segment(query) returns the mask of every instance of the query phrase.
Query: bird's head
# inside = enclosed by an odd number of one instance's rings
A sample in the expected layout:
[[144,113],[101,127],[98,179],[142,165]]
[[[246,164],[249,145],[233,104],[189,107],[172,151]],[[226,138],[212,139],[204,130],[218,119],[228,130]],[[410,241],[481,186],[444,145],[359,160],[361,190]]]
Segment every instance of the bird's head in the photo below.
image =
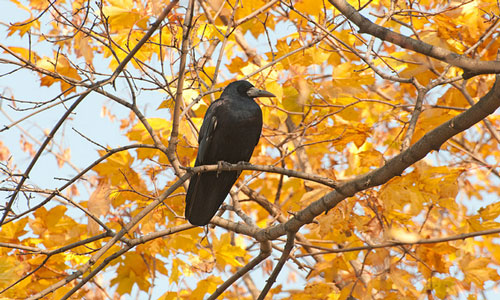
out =
[[232,95],[238,95],[244,97],[254,98],[259,97],[276,97],[275,95],[267,91],[258,89],[253,86],[250,82],[243,80],[238,80],[240,81],[235,81],[229,84],[224,90],[221,97]]

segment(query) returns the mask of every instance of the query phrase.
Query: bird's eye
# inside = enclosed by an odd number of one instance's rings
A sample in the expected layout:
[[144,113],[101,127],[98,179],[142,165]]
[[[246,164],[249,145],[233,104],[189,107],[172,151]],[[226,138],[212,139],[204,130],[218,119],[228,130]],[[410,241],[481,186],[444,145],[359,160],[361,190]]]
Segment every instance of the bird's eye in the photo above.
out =
[[252,87],[249,86],[243,85],[238,87],[238,93],[241,95],[247,96],[247,93],[250,88]]

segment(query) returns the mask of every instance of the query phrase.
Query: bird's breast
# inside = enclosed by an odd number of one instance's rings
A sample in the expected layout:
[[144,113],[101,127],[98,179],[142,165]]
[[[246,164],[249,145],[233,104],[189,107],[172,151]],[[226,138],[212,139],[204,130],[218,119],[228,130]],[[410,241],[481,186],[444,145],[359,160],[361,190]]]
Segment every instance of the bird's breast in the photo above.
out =
[[255,103],[254,107],[251,106],[246,109],[241,109],[241,107],[234,108],[225,112],[221,116],[217,118],[217,127],[213,142],[216,146],[217,150],[215,156],[216,161],[222,160],[227,162],[234,163],[241,161],[249,161],[255,146],[260,137],[262,126],[262,114],[259,106]]

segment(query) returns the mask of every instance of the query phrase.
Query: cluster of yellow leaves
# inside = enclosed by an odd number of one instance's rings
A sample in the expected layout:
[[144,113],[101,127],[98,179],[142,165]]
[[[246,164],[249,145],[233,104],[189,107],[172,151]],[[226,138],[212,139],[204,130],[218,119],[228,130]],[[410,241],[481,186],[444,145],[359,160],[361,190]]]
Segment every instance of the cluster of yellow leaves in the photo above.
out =
[[[337,179],[348,179],[382,166],[386,160],[399,151],[417,94],[414,86],[381,80],[353,51],[339,51],[338,40],[360,51],[368,42],[364,36],[354,34],[349,26],[339,27],[317,45],[305,47],[318,34],[311,21],[321,23],[339,13],[326,1],[294,1],[294,9],[307,16],[309,20],[292,10],[286,15],[281,13],[285,6],[260,14],[237,27],[242,36],[263,39],[270,31],[277,37],[272,49],[258,50],[262,66],[280,58],[271,68],[250,79],[254,84],[275,94],[277,98],[257,100],[262,107],[264,124],[263,135],[250,162],[263,165],[275,165]],[[388,242],[409,242],[499,227],[500,204],[491,204],[466,217],[466,207],[457,200],[461,187],[466,194],[481,199],[481,192],[500,193],[488,177],[489,170],[474,170],[479,180],[462,180],[471,172],[465,162],[454,167],[434,166],[436,161],[426,160],[382,186],[348,199],[306,227],[305,236],[317,246],[343,249]],[[500,265],[497,241],[486,236],[482,240],[462,240],[439,244],[377,249],[322,255],[308,276],[306,286],[300,291],[291,292],[291,299],[346,299],[350,294],[359,299],[384,298],[415,298],[429,290],[439,299],[457,295],[464,290],[482,289],[486,281],[500,279],[494,266]],[[208,231],[197,228],[154,240],[131,250],[112,262],[116,275],[110,283],[120,295],[130,293],[135,285],[142,291],[149,291],[157,274],[165,275],[174,287],[162,296],[166,299],[202,299],[220,285],[227,274],[232,274],[251,259],[247,240],[226,232]],[[88,32],[86,27],[76,29],[54,23],[49,33],[57,35],[72,33],[72,38],[59,40],[51,57],[38,55],[35,49],[16,47],[8,48],[38,69],[42,87],[59,82],[64,93],[74,92],[69,82],[82,80],[81,67],[70,59],[72,54],[84,61],[86,69],[94,69],[96,57],[108,59],[111,72],[135,46],[165,5],[164,1],[109,0],[102,3],[102,19],[96,28],[104,28],[102,32]],[[104,220],[105,225],[116,231],[176,180],[163,153],[149,148],[117,152],[92,169],[100,178],[95,192],[83,206]],[[421,40],[460,53],[474,45],[491,24],[487,12],[498,15],[496,1],[471,1],[433,15],[399,13],[384,25],[395,31],[402,31],[402,24],[411,24]],[[87,227],[70,217],[63,205],[48,208],[39,208],[32,216],[1,226],[0,241],[51,250],[74,243],[100,231],[91,221]],[[195,160],[198,132],[208,105],[221,93],[198,99],[198,94],[208,91],[216,68],[208,64],[201,69],[188,67],[183,93],[183,108],[198,100],[182,117],[176,154],[182,166],[191,166]],[[331,190],[322,186],[276,174],[261,174],[247,185],[277,207],[287,219]],[[227,1],[204,1],[215,20],[200,10],[196,12],[190,47],[202,52],[211,40],[223,41],[228,30],[227,19],[241,20],[259,10],[267,1],[238,0],[234,17],[231,3]],[[373,65],[388,73],[417,80],[422,86],[434,82],[447,65],[382,42],[377,57],[372,58]],[[183,9],[175,9],[166,20],[164,25],[140,50],[131,62],[136,69],[145,74],[157,59],[177,64],[178,53],[167,51],[165,46],[178,50],[182,36]],[[20,282],[11,293],[23,297],[46,288],[70,273],[69,269],[84,263],[90,256],[88,247],[98,248],[102,242],[94,242],[54,256],[34,275]],[[428,94],[411,141],[415,141],[471,104],[457,88],[445,88],[437,95]],[[184,223],[184,187],[180,187],[159,207],[130,232],[131,237],[140,236]],[[6,287],[41,264],[45,255],[0,248],[3,259],[0,263],[0,288]],[[252,59],[241,55],[246,48],[231,34],[225,44],[223,65],[235,79],[260,69]],[[476,149],[476,154],[485,157],[500,157],[498,145],[494,142],[477,145],[474,139],[462,134],[460,140],[445,144],[441,148],[454,157],[463,157],[462,145]],[[8,36],[42,32],[44,23],[34,19],[31,11],[47,9],[47,1],[31,0],[28,8],[16,0],[10,0],[30,13],[30,19],[9,25]],[[148,123],[165,146],[171,133],[173,101],[170,96],[156,107],[170,113],[164,118],[146,118]],[[124,134],[132,142],[152,145],[153,141],[144,124],[131,119],[122,122]],[[244,201],[241,208],[262,228],[277,220],[253,201]],[[474,100],[483,95],[492,84],[493,77],[482,76],[469,80],[465,89]],[[493,60],[500,43],[493,34],[476,48],[482,60]],[[410,2],[370,1],[370,10],[382,12],[393,4],[402,12],[415,10]],[[448,1],[424,1],[418,5],[429,10],[437,10],[437,4],[448,5]],[[162,74],[163,78],[172,83],[169,90],[175,94],[176,76]],[[71,2],[73,10],[79,11],[87,1],[80,0]],[[226,86],[230,81],[220,75],[215,88]],[[291,33],[280,34],[285,21],[294,28]],[[72,19],[77,25],[85,18],[79,13],[73,13]],[[183,285],[183,279],[197,278],[196,286]],[[368,1],[348,1],[355,6],[364,6]],[[249,172],[244,172],[239,182],[247,181]],[[447,75],[458,76],[458,71],[452,68]],[[279,294],[282,287],[277,286],[270,292]],[[363,275],[358,267],[355,262],[363,262]],[[63,295],[71,285],[56,292]],[[457,268],[463,278],[450,271]],[[30,144],[25,144],[26,151],[33,151]],[[240,200],[249,197],[240,191]],[[47,40],[41,34],[38,43]]]
[[[46,256],[42,254],[37,254],[27,250],[13,250],[1,247],[0,252],[2,258],[0,265],[0,289],[6,288],[27,274],[36,270],[35,274],[19,282],[14,290],[9,288],[2,296],[13,298],[25,298],[50,286],[69,274],[68,269],[85,263],[88,259],[88,248],[81,246],[75,246],[68,252],[56,254],[46,261]],[[60,205],[48,210],[43,207],[39,209],[30,217],[6,224],[0,229],[0,242],[8,243],[37,248],[43,250],[55,250],[64,245],[75,243],[87,237],[85,226],[77,223],[71,218],[65,215],[67,208]],[[55,292],[55,297],[60,297],[72,288],[71,284]]]
[[[432,167],[422,162],[415,165],[415,170],[408,174],[395,178],[385,185],[376,194],[370,193],[361,201],[352,199],[325,215],[317,218],[318,224],[310,226],[310,232],[307,236],[312,240],[328,240],[345,248],[350,248],[364,246],[359,237],[371,244],[389,242],[416,242],[422,239],[451,235],[461,232],[472,232],[492,228],[498,228],[498,223],[493,221],[500,215],[499,205],[495,203],[480,210],[478,215],[463,220],[457,225],[444,216],[451,215],[456,220],[463,216],[465,208],[456,209],[455,198],[458,191],[457,179],[464,170],[441,167]],[[366,253],[359,251],[324,256],[325,261],[317,263],[311,276],[321,275],[327,281],[356,282],[351,265],[353,261],[363,260],[364,270],[370,277],[363,278],[365,285],[348,285],[341,290],[332,294],[343,299],[351,293],[354,297],[363,299],[363,295],[381,294],[386,298],[398,297],[396,291],[406,296],[417,297],[422,291],[415,288],[414,283],[423,279],[415,278],[406,269],[416,267],[424,278],[423,283],[428,290],[433,290],[438,298],[444,299],[446,295],[457,295],[461,291],[456,285],[463,285],[469,290],[471,282],[480,287],[487,281],[500,279],[497,271],[489,266],[493,260],[474,257],[476,241],[470,240],[438,244],[421,245],[416,248],[412,259],[402,262],[385,249],[376,249]],[[465,275],[464,281],[452,276],[450,266],[459,267]],[[469,224],[476,224],[476,228],[471,228]],[[445,277],[435,277],[438,273]],[[360,234],[354,235],[355,230]]]
[[[81,80],[81,78],[77,70],[70,62],[67,57],[62,56],[55,52],[53,58],[47,57],[41,57],[34,51],[20,47],[9,47],[10,50],[22,59],[33,64],[35,68],[39,69],[38,74],[40,78],[40,85],[49,87],[55,83],[60,83],[60,90],[66,95],[75,91],[73,82],[77,82]],[[44,72],[48,72],[47,76]]]
[[[140,290],[144,291],[148,291],[151,285],[150,280],[153,275],[157,272],[160,274],[168,275],[168,272],[163,264],[156,259],[148,255],[145,249],[138,249],[138,251],[130,252],[126,253],[112,262],[112,265],[118,265],[116,272],[117,276],[111,280],[111,284],[117,286],[117,292],[120,294],[126,294],[131,292],[133,286],[137,285]],[[151,266],[155,266],[155,270],[151,270]]]

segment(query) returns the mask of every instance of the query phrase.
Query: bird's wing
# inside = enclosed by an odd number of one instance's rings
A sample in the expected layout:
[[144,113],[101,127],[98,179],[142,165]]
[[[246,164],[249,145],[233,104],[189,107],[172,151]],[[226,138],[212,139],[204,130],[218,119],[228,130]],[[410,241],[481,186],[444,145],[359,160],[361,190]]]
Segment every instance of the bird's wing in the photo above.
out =
[[213,139],[214,133],[217,127],[217,118],[216,114],[218,107],[223,104],[221,99],[220,99],[213,102],[208,108],[203,121],[199,134],[198,143],[199,141],[199,147],[197,156],[196,165],[202,165],[206,162],[207,156],[211,147],[211,143]]

